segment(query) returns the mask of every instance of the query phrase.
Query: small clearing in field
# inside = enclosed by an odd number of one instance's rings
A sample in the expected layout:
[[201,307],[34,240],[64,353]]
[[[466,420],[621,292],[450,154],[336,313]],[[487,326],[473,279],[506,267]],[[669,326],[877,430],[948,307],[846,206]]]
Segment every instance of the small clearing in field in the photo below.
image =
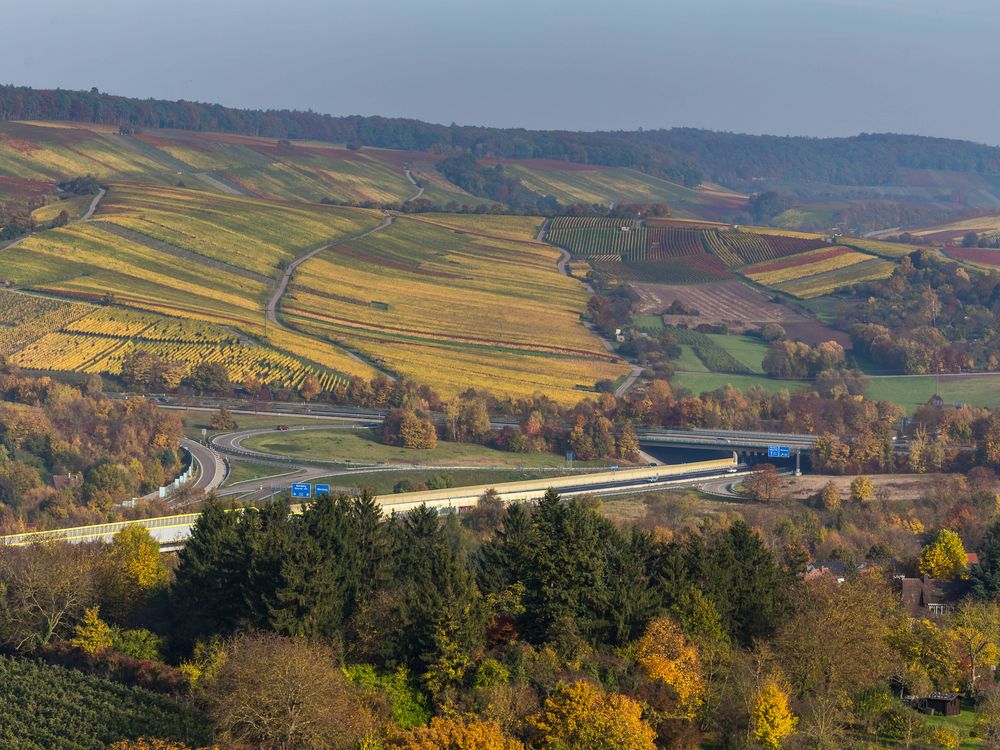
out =
[[846,350],[852,350],[853,343],[848,333],[815,321],[805,322],[785,322],[781,324],[792,341],[800,341],[813,346],[826,341],[836,341]]
[[[881,475],[871,474],[871,478],[876,490],[883,487],[887,489],[892,500],[915,500],[925,496],[934,483],[945,475],[929,474],[887,474]],[[837,487],[842,497],[846,499],[850,496],[850,485],[855,476],[807,475],[799,477],[790,477],[783,480],[782,491],[792,499],[801,501],[809,499],[821,491],[828,482],[833,482]]]
[[664,317],[664,321],[671,324],[684,323],[690,325],[723,323],[738,326],[753,323],[777,322],[782,323],[807,323],[811,321],[803,315],[787,307],[771,302],[762,294],[739,282],[719,282],[694,285],[674,285],[635,283],[631,285],[640,297],[638,311],[642,314],[662,314],[674,300],[679,300],[687,307],[696,309],[701,313],[697,316],[669,315]]

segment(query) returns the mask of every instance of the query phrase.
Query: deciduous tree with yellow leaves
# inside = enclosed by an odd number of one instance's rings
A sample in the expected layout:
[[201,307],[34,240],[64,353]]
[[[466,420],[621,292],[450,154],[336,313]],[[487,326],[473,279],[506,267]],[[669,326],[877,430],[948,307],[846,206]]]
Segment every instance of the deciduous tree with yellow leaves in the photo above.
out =
[[587,681],[578,681],[562,689],[546,700],[543,711],[529,718],[528,722],[535,735],[532,739],[532,747],[538,750],[565,750],[569,748],[586,748],[590,750],[654,750],[655,732],[643,721],[641,704],[623,695],[604,693],[600,688]]
[[762,687],[754,703],[751,718],[752,737],[767,750],[780,750],[787,738],[795,731],[798,721],[790,709],[788,692],[775,680],[769,680]]
[[161,557],[159,543],[144,527],[136,525],[126,527],[116,534],[101,567],[100,580],[106,605],[112,618],[125,619],[146,601],[152,592],[166,585],[168,581],[168,572]]
[[95,654],[110,648],[114,641],[114,633],[110,626],[99,617],[99,607],[95,606],[86,609],[82,621],[75,629],[71,644],[89,654]]
[[497,722],[477,720],[473,718],[448,718],[434,717],[429,727],[418,727],[390,739],[386,745],[394,750],[523,750],[523,743],[504,734]]
[[663,617],[651,621],[637,645],[637,660],[653,680],[662,681],[676,693],[678,714],[685,718],[694,718],[704,699],[705,690],[698,650],[687,638],[673,618]]
[[950,579],[965,575],[967,566],[967,554],[961,539],[956,532],[946,529],[941,529],[936,535],[932,541],[925,547],[920,556],[919,563],[919,569],[922,574],[935,579]]

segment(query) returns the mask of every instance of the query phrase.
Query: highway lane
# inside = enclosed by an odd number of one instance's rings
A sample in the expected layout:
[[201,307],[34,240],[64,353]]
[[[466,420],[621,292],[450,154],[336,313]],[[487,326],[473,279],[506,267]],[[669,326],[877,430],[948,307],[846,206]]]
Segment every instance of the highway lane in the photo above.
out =
[[[199,515],[191,513],[179,515],[33,533],[8,535],[0,538],[0,544],[23,544],[50,539],[75,542],[110,541],[115,533],[129,525],[144,526],[160,542],[163,549],[177,549],[183,545]],[[621,470],[621,479],[592,481],[580,476],[579,483],[557,488],[561,496],[569,497],[582,494],[610,495],[639,493],[668,487],[693,486],[709,481],[726,479],[732,480],[744,475],[745,471],[722,470],[705,468],[708,462],[701,462],[688,473],[680,472],[651,476],[642,476],[648,469]],[[455,512],[475,504],[479,497],[462,496],[476,489],[457,487],[443,493],[449,497],[427,501],[420,498],[429,493],[389,494],[380,496],[378,500],[384,511],[390,513],[397,509],[404,512],[417,503],[424,504],[441,512]],[[534,482],[501,483],[493,486],[502,494],[507,493],[512,501],[536,498],[548,485],[548,480],[541,479]],[[535,488],[528,490],[526,484]]]
[[[274,458],[275,454],[243,447],[242,441],[256,435],[271,434],[284,434],[292,432],[338,430],[354,430],[358,428],[357,423],[351,422],[346,424],[326,424],[290,426],[287,431],[280,432],[274,427],[249,429],[220,434],[212,437],[210,441],[213,448],[225,452],[249,457]],[[309,463],[304,459],[296,458],[304,463]]]
[[215,451],[191,439],[183,438],[180,442],[181,446],[189,451],[198,468],[198,478],[189,486],[196,490],[200,490],[207,494],[221,486],[227,475],[227,468],[224,459]]

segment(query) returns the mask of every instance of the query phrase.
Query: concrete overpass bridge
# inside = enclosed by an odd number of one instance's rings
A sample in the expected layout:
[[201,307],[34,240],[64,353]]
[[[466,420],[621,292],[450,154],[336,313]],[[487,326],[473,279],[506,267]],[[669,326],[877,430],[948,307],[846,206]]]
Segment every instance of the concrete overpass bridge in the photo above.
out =
[[798,452],[807,452],[816,448],[818,436],[805,434],[740,431],[701,429],[640,429],[637,434],[641,445],[713,450],[731,450],[744,455],[767,455],[770,448],[787,448],[790,456]]

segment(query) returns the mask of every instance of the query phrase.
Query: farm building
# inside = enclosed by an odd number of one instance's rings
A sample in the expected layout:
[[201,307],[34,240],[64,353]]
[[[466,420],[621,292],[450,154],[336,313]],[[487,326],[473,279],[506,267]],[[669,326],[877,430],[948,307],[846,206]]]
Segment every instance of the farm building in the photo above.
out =
[[956,716],[960,714],[961,710],[960,696],[956,693],[950,692],[934,692],[916,701],[915,706],[922,712],[938,715],[947,716]]
[[901,582],[901,602],[904,610],[915,617],[939,616],[951,611],[969,592],[971,585],[969,581],[957,580],[943,580],[924,578],[903,578]]

